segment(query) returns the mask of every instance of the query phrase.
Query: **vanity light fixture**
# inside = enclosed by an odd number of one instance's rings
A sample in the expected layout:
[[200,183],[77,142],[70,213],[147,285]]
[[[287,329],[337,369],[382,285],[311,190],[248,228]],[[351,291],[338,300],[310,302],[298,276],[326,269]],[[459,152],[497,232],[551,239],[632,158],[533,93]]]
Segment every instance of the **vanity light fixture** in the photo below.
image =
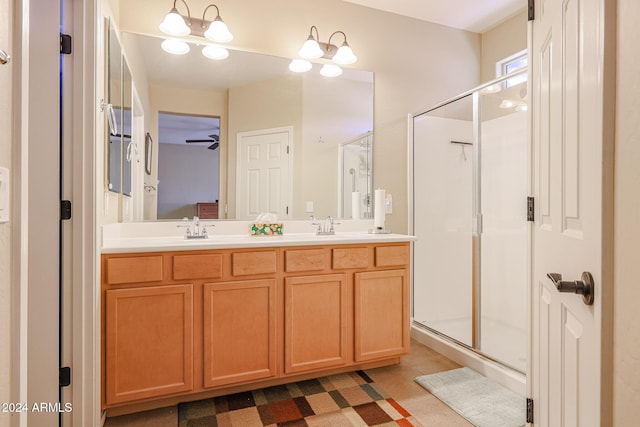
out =
[[[176,54],[186,54],[189,50],[189,46],[185,41],[174,39],[177,37],[181,37],[189,35],[200,36],[217,43],[225,43],[233,40],[233,36],[220,16],[219,9],[216,4],[210,4],[205,8],[201,19],[192,18],[188,5],[185,0],[181,0],[187,11],[187,16],[180,14],[176,7],[178,0],[174,0],[172,9],[168,13],[159,27],[162,32],[174,37],[173,39],[165,40],[162,44],[162,48],[169,53]],[[201,53],[208,58],[217,60],[227,58],[229,53],[224,47],[209,45],[205,45]],[[216,16],[213,21],[206,20],[206,13],[212,7],[216,9]]]
[[[289,67],[292,71],[299,72],[306,72],[312,67],[308,65],[303,65],[305,60],[322,58],[331,59],[335,64],[342,65],[347,65],[355,63],[357,59],[347,41],[346,34],[342,31],[336,31],[331,34],[327,42],[320,42],[317,28],[315,25],[310,27],[310,34],[297,54],[304,59],[294,59]],[[321,70],[322,75],[328,77],[334,77],[342,74],[342,69],[336,65],[330,64],[325,64]],[[335,45],[330,43],[335,34],[341,34],[344,38],[344,42],[339,48]]]

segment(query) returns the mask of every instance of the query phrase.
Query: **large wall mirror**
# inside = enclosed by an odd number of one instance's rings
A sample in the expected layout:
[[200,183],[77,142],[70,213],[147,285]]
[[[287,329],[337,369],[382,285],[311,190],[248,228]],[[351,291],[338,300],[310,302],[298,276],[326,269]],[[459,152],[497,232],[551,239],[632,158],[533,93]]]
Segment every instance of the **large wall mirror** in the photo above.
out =
[[[281,219],[333,216],[351,218],[350,193],[356,184],[364,187],[355,189],[361,196],[360,218],[367,217],[371,190],[371,151],[373,124],[373,72],[346,69],[340,77],[328,78],[318,75],[319,65],[304,75],[288,70],[290,59],[230,49],[229,57],[218,62],[202,56],[200,45],[192,42],[190,53],[172,56],[161,49],[162,38],[127,31],[119,34],[135,87],[140,95],[148,128],[153,140],[153,162],[150,175],[145,175],[144,220],[177,219],[200,214],[198,208],[215,203],[215,218],[254,219],[257,212],[277,210]],[[266,188],[252,184],[250,159],[255,145],[263,144],[271,154],[286,155],[286,165],[271,174],[274,178],[278,175],[278,186],[273,179]],[[186,118],[217,118],[210,126],[189,125],[180,132],[163,132],[162,116]],[[368,179],[357,180],[344,172],[344,145],[363,147],[362,162],[349,167]],[[174,153],[181,151],[201,152],[192,161],[178,160]],[[168,214],[159,209],[159,201],[175,205]],[[218,186],[209,192],[190,191],[203,185]],[[270,204],[258,206],[265,192],[271,194]],[[196,170],[202,168],[217,168],[216,176]],[[171,176],[180,176],[180,185],[168,181]],[[185,193],[199,194],[192,200],[184,200]],[[210,163],[204,163],[204,157],[216,158]],[[287,173],[286,181],[280,181],[281,175]],[[172,168],[171,173],[164,173],[163,168]],[[361,137],[367,140],[354,144]]]

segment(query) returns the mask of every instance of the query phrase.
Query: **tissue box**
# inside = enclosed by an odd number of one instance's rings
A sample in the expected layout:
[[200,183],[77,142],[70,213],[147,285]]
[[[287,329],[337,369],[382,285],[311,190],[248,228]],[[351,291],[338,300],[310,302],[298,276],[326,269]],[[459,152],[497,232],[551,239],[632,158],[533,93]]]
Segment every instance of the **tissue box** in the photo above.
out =
[[283,234],[283,223],[253,223],[250,227],[250,235],[255,236],[275,236]]

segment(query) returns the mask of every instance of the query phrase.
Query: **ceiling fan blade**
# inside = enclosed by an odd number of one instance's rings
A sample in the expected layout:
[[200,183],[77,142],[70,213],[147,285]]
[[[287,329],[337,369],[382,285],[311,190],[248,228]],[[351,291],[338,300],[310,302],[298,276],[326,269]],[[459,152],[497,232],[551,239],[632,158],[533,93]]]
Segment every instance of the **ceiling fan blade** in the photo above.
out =
[[184,141],[187,143],[200,143],[207,142],[209,143],[213,141],[210,139],[188,139]]
[[216,142],[215,143],[209,146],[208,149],[214,150],[218,148],[219,144],[220,143]]

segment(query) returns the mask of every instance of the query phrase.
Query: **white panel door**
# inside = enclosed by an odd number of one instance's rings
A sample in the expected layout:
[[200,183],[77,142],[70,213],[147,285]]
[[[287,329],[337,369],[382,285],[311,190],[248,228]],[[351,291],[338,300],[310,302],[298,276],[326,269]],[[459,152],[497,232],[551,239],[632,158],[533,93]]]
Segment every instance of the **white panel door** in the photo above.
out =
[[[604,236],[603,229],[604,185],[610,171],[603,167],[603,147],[604,113],[603,80],[604,0],[536,0],[536,17],[532,24],[532,37],[530,42],[532,103],[531,113],[534,163],[532,173],[532,184],[536,205],[532,234],[533,250],[531,307],[532,325],[532,356],[529,382],[534,401],[534,424],[541,426],[601,426],[602,356],[602,323],[603,255]],[[567,281],[580,280],[583,272],[591,272],[595,282],[595,300],[592,306],[585,304],[581,295],[560,292],[548,277],[548,273],[558,273]]]
[[293,132],[292,127],[280,128],[238,133],[237,140],[238,144],[236,210],[236,219],[254,219],[261,213],[275,213],[280,218],[289,218],[291,214],[291,158],[290,149]]

